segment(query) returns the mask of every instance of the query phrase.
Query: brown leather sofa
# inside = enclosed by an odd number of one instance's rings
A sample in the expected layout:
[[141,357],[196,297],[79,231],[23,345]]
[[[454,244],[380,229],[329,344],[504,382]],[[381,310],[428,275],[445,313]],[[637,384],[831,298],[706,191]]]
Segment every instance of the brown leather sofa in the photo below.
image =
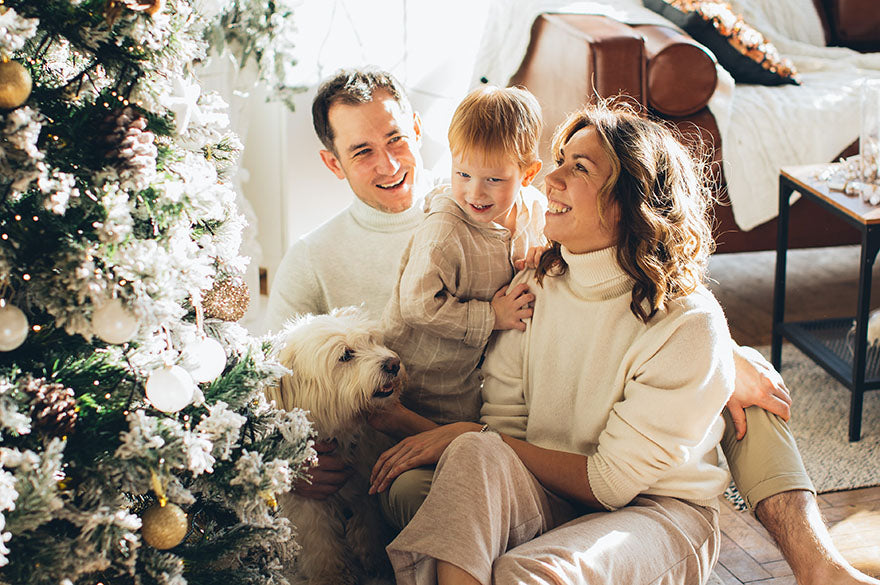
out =
[[[536,95],[543,107],[546,128],[542,143],[542,157],[549,161],[549,136],[567,113],[596,97],[628,95],[652,114],[675,123],[684,134],[701,138],[716,165],[719,203],[714,208],[717,251],[721,253],[776,249],[776,219],[745,232],[737,228],[726,196],[721,168],[722,147],[715,119],[706,106],[716,84],[717,74],[712,59],[689,36],[670,28],[655,26],[630,26],[602,16],[566,14],[543,14],[533,23],[530,45],[518,71],[511,80],[511,85],[523,85]],[[875,0],[813,0],[822,19],[827,44],[845,46],[864,51],[880,51],[880,11]],[[810,247],[858,243],[858,232],[846,223],[821,211],[815,203],[801,199],[791,208],[790,247]],[[855,142],[840,155],[847,156],[859,151]]]

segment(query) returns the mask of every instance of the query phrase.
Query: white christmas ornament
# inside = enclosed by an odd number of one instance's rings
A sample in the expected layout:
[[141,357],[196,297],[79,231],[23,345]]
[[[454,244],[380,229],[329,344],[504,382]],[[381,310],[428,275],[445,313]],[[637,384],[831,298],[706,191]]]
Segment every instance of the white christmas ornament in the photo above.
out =
[[139,325],[137,318],[125,308],[119,299],[112,299],[94,311],[92,318],[92,331],[100,338],[108,343],[119,344],[126,342],[137,332]]
[[19,308],[13,305],[3,304],[0,308],[0,351],[12,351],[21,345],[27,337],[29,324],[25,315]]
[[154,371],[149,376],[145,385],[146,397],[155,408],[167,413],[177,412],[189,404],[193,398],[195,386],[192,378],[186,370],[179,366],[168,366]]
[[206,337],[197,341],[186,349],[197,366],[189,371],[190,374],[195,382],[200,383],[213,381],[221,374],[226,365],[226,352],[222,345],[216,340],[212,338]]

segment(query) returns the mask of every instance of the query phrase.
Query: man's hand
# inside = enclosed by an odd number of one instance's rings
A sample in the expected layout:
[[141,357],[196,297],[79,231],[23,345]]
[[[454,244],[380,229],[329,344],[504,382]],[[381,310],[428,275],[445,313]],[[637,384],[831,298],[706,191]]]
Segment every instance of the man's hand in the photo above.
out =
[[527,268],[533,269],[537,267],[541,256],[548,248],[548,246],[535,246],[528,249],[524,258],[518,258],[514,260],[514,268],[518,271]]
[[790,416],[791,397],[780,374],[763,361],[753,361],[740,354],[737,347],[734,351],[734,360],[736,372],[734,392],[727,404],[728,410],[734,422],[737,440],[741,440],[746,434],[746,418],[744,409],[751,406],[757,406],[779,416],[784,420],[789,420]]
[[494,330],[504,330],[515,329],[525,332],[526,326],[522,319],[531,317],[533,311],[530,304],[535,301],[535,296],[528,292],[528,285],[521,282],[508,292],[508,287],[503,287],[496,292],[491,303],[495,316]]
[[334,451],[337,445],[335,441],[319,442],[314,445],[314,449],[318,453],[317,464],[308,471],[312,481],[301,479],[293,485],[293,492],[300,496],[310,499],[323,500],[337,492],[346,482],[353,472]]

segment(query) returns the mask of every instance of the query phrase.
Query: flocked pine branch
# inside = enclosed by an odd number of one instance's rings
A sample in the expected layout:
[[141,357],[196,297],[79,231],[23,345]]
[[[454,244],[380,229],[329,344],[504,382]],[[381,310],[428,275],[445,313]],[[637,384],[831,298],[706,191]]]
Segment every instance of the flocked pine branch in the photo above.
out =
[[285,371],[271,357],[271,346],[251,338],[238,324],[248,297],[240,279],[247,262],[239,253],[243,224],[228,177],[241,146],[229,130],[224,101],[216,94],[202,92],[194,73],[214,42],[233,53],[241,66],[255,62],[262,78],[282,97],[294,89],[286,67],[293,64],[291,4],[237,0],[5,0],[0,7],[0,402],[0,582],[62,584],[285,583],[281,570],[296,549],[294,527],[276,513],[276,497],[303,475],[314,454],[304,413],[278,411],[263,398],[264,389]]

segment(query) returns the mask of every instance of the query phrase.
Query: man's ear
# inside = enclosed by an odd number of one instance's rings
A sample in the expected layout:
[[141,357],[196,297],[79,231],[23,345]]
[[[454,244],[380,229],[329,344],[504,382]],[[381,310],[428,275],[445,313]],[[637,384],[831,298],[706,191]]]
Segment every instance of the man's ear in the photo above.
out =
[[422,138],[421,121],[419,114],[417,112],[413,112],[413,123],[416,140],[420,143]]
[[526,170],[523,176],[522,182],[522,186],[525,187],[531,184],[535,177],[542,168],[542,161],[538,159],[529,166]]
[[328,150],[322,149],[319,152],[321,159],[327,168],[339,179],[345,179],[346,177],[345,173],[339,160],[335,154]]

